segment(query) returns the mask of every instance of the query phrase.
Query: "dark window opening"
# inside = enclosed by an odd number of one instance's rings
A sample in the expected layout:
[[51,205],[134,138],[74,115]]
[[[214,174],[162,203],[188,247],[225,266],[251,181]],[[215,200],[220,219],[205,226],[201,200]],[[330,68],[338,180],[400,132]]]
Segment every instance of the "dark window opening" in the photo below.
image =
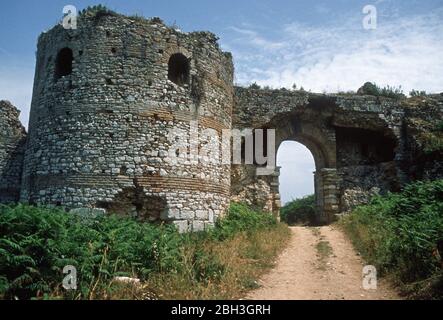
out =
[[337,156],[338,166],[341,167],[361,165],[371,165],[393,161],[395,157],[395,150],[397,146],[396,142],[393,137],[386,136],[381,132],[355,128],[346,128],[336,127],[337,151]]
[[55,77],[56,80],[64,76],[70,75],[72,72],[73,57],[73,53],[71,49],[67,48],[64,48],[59,52],[56,60]]
[[111,48],[111,51],[114,55],[117,51],[116,48]]
[[368,158],[370,157],[369,146],[367,143],[363,143],[361,146],[362,152],[363,157]]
[[168,79],[178,85],[182,86],[188,83],[189,79],[190,68],[189,61],[183,54],[178,53],[172,55],[169,60],[168,67]]

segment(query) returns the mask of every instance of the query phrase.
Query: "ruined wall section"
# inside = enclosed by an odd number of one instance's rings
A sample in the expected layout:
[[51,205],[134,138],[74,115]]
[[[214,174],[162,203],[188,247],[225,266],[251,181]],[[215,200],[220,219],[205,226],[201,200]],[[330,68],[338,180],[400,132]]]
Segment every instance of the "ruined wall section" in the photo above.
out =
[[26,132],[19,119],[20,112],[8,101],[0,101],[0,203],[13,203],[19,200],[24,151],[26,139]]
[[404,139],[402,128],[405,115],[404,111],[399,100],[382,97],[352,95],[350,96],[338,96],[337,103],[339,107],[332,121],[337,133],[337,168],[340,179],[340,212],[347,212],[351,210],[356,206],[367,203],[375,194],[385,194],[390,191],[399,191],[403,185],[409,181],[407,174],[403,169],[406,151],[404,147]]
[[[120,212],[151,220],[173,221],[181,231],[202,230],[223,214],[229,204],[230,186],[230,165],[220,165],[221,155],[214,153],[204,156],[190,157],[189,143],[194,120],[198,123],[198,132],[202,139],[197,147],[216,145],[222,129],[230,129],[233,103],[233,67],[231,55],[220,50],[215,35],[206,32],[184,33],[165,26],[159,19],[148,20],[111,14],[101,14],[80,18],[77,30],[64,30],[60,25],[39,36],[36,75],[30,119],[29,145],[26,155],[22,197],[23,201],[61,205],[69,208],[100,207],[110,210],[118,207]],[[57,78],[57,57],[65,47],[72,51],[72,73]],[[178,54],[178,69],[172,73],[182,72],[176,83],[171,81],[171,58]],[[172,163],[168,151],[173,147],[180,162]],[[205,138],[203,132],[213,133],[213,137]],[[173,128],[179,137],[169,136]],[[147,217],[148,211],[154,212]]]
[[406,152],[405,163],[405,170],[410,178],[414,180],[431,180],[443,178],[443,93],[420,97],[415,97],[404,101],[403,105],[405,112],[405,119],[403,127],[403,133],[405,137],[405,148]]
[[[408,156],[403,129],[405,114],[404,108],[398,100],[380,97],[353,95],[325,95],[309,93],[304,91],[248,89],[244,88],[236,88],[236,101],[233,126],[244,128],[250,127],[257,128],[264,127],[277,129],[277,145],[286,140],[295,140],[307,146],[311,151],[316,162],[317,172],[315,176],[317,201],[318,206],[331,213],[350,210],[356,205],[367,202],[372,195],[396,190],[408,181],[408,173],[403,169]],[[253,170],[236,168],[233,172],[233,190],[245,189],[244,194],[254,195],[249,190],[255,185],[257,190],[272,190],[271,184],[275,184],[275,180],[269,179],[268,188],[264,188],[262,178],[253,176]],[[255,202],[248,198],[247,202]],[[266,198],[273,198],[270,194]]]

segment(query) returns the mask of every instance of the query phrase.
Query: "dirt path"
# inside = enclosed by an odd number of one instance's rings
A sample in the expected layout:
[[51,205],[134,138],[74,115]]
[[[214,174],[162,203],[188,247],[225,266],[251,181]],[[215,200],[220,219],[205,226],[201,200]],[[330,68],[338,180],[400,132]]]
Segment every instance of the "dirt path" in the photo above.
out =
[[316,228],[306,227],[291,227],[292,237],[288,247],[279,258],[275,268],[258,282],[262,286],[248,295],[246,299],[257,300],[369,300],[399,299],[398,295],[384,282],[379,280],[377,290],[363,290],[362,273],[363,263],[344,234],[334,226]]

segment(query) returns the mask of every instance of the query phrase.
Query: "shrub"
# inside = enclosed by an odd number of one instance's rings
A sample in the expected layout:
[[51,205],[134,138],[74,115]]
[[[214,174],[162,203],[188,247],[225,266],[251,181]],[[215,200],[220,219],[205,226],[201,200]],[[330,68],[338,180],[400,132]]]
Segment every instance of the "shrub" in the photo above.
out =
[[249,86],[249,89],[257,89],[255,90],[261,89],[261,86],[259,85],[255,82],[253,83]]
[[410,96],[413,97],[422,97],[427,95],[426,91],[422,91],[413,89],[414,90],[410,91]]
[[229,238],[239,232],[251,232],[260,229],[269,228],[276,225],[278,220],[269,213],[258,213],[254,211],[245,204],[237,203],[232,203],[227,215],[224,219],[218,221],[215,229],[211,232],[214,238],[221,240]]
[[89,6],[79,12],[79,16],[81,17],[88,16],[95,17],[100,18],[98,17],[109,15],[113,16],[117,15],[115,12],[109,9],[104,5],[100,4],[97,5]]
[[[111,216],[102,216],[87,218],[55,209],[22,205],[12,207],[0,205],[0,298],[10,299],[16,297],[23,299],[49,296],[54,297],[90,299],[103,297],[111,287],[112,280],[117,276],[137,277],[143,281],[148,280],[153,274],[187,274],[194,284],[215,281],[224,275],[227,267],[210,251],[211,245],[233,237],[239,233],[247,233],[276,226],[277,222],[270,214],[257,213],[242,204],[233,204],[226,218],[219,221],[213,230],[197,234],[179,234],[173,225],[155,225],[147,223],[140,223],[130,218]],[[78,273],[78,292],[70,293],[61,289],[63,277],[63,268],[68,265],[76,266]]]
[[105,283],[109,281],[116,275],[132,276],[135,272],[141,278],[147,277],[151,271],[178,270],[180,253],[178,246],[181,242],[180,236],[171,225],[156,226],[148,224],[140,224],[133,220],[114,216],[108,217],[95,217],[93,221],[86,222],[84,218],[53,209],[32,207],[20,205],[15,207],[0,207],[0,274],[3,278],[3,286],[0,290],[8,299],[14,296],[25,298],[49,292],[60,285],[63,267],[67,265],[73,265],[77,267],[80,276],[79,281],[83,296],[87,297],[93,293],[92,284],[96,282]]
[[286,204],[281,210],[281,220],[285,222],[290,225],[301,224],[314,224],[315,222],[316,216],[315,195],[311,195],[306,197],[294,200]]
[[387,86],[382,88],[375,84],[376,83],[367,82],[358,90],[358,94],[366,95],[381,96],[396,99],[406,98],[402,91],[401,87],[396,88],[396,87]]
[[415,297],[443,297],[442,265],[441,256],[443,252],[438,252],[443,240],[443,179],[432,182],[420,182],[407,186],[401,194],[390,194],[384,197],[375,197],[369,205],[359,207],[350,215],[342,219],[341,224],[350,236],[357,248],[369,263],[376,265],[381,273],[389,274],[394,276],[406,293],[411,294],[419,292]]

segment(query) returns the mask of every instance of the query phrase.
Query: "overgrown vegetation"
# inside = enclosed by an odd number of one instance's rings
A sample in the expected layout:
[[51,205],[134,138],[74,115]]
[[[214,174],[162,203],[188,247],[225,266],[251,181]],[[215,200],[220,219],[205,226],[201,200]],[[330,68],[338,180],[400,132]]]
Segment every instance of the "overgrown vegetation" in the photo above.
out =
[[95,16],[112,15],[116,15],[116,13],[108,8],[104,5],[100,4],[97,5],[89,6],[79,12],[79,16]]
[[399,99],[404,98],[406,97],[403,92],[401,88],[402,87],[392,87],[388,85],[389,86],[383,87],[384,88],[378,86],[377,84],[369,82],[366,82],[358,91],[357,93],[360,94],[377,96],[381,96],[395,99]]
[[[269,214],[255,212],[243,205],[233,203],[226,218],[220,221],[212,230],[196,234],[179,234],[173,226],[139,223],[129,218],[110,216],[87,218],[53,209],[20,205],[14,207],[0,206],[0,298],[11,299],[17,298],[62,299],[160,298],[189,299],[239,298],[243,291],[251,287],[257,277],[269,267],[289,236],[288,229]],[[78,273],[78,291],[68,291],[62,288],[63,268],[68,265],[76,266]],[[116,276],[139,278],[143,285],[135,289],[113,282]]]
[[285,205],[281,210],[281,220],[285,222],[290,225],[295,225],[299,224],[306,225],[310,225],[315,224],[315,216],[316,212],[315,199],[315,195],[311,195],[303,198],[297,199],[290,202]]
[[261,86],[259,85],[255,82],[249,85],[249,89],[253,89],[257,90],[261,89]]
[[442,270],[443,242],[443,179],[432,182],[418,182],[405,188],[403,192],[398,194],[390,194],[384,197],[375,197],[369,205],[359,207],[350,215],[342,219],[341,224],[367,262],[378,267],[379,273],[391,276],[409,298],[439,299],[443,298],[443,274]]
[[419,136],[423,144],[423,150],[425,154],[430,155],[434,153],[441,153],[443,150],[443,121],[439,121],[432,130],[427,131],[423,131]]
[[413,97],[423,97],[427,95],[426,91],[422,91],[413,89],[414,90],[410,91],[410,96]]

